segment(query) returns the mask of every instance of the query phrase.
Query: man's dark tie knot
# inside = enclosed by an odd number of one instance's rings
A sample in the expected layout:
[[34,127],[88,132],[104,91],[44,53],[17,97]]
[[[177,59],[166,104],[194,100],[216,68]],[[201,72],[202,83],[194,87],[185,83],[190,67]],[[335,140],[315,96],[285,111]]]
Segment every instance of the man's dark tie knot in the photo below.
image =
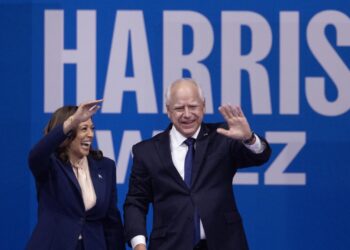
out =
[[189,138],[188,138],[183,142],[189,147],[193,147],[195,143],[195,140],[197,140],[191,137]]

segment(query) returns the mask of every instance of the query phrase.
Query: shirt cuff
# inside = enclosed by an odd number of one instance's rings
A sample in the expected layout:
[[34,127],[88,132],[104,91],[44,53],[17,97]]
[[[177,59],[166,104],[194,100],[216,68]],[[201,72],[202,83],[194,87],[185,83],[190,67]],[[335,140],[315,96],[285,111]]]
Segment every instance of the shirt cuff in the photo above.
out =
[[138,235],[134,237],[133,237],[130,242],[132,247],[133,250],[138,244],[142,244],[146,245],[146,240],[144,235]]
[[253,153],[257,154],[262,153],[265,149],[265,144],[263,144],[258,136],[254,134],[255,138],[255,143],[251,145],[244,144],[245,146],[246,147],[252,151]]

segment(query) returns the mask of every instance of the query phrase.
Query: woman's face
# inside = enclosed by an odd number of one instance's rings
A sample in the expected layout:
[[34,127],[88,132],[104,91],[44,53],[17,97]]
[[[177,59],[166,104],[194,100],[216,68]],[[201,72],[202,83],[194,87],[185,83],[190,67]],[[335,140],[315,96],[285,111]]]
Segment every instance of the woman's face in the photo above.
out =
[[[80,159],[83,157],[88,155],[92,142],[94,135],[94,126],[91,119],[87,120],[87,121],[80,123],[78,127],[76,132],[76,136],[72,142],[68,145],[68,154],[70,158]],[[73,160],[75,159],[70,159]]]

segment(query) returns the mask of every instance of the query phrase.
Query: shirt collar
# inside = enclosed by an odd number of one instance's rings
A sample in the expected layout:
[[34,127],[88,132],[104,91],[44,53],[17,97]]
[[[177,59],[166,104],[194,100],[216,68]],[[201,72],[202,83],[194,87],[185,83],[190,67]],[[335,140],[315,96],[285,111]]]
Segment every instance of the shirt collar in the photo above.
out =
[[[173,125],[170,131],[170,140],[173,147],[179,147],[187,138],[185,137],[176,129],[174,125]],[[201,126],[199,126],[199,127],[192,137],[192,138],[197,139],[199,132],[201,128]]]

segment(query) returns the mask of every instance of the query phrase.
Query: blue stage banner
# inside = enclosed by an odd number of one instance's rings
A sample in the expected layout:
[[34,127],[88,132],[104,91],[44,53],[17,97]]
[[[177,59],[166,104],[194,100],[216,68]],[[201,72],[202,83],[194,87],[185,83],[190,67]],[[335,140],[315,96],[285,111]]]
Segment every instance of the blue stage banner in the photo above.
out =
[[[6,228],[21,228],[20,234],[11,231],[3,236],[1,249],[23,249],[37,220],[36,192],[33,178],[29,172],[26,160],[29,149],[43,134],[43,129],[53,111],[62,105],[75,104],[94,99],[104,99],[100,111],[93,117],[96,129],[94,146],[102,150],[105,155],[115,160],[117,167],[118,207],[121,211],[127,191],[132,162],[131,148],[135,143],[148,138],[165,129],[169,122],[165,109],[163,93],[167,86],[177,78],[192,77],[202,86],[206,99],[206,114],[204,120],[208,122],[224,121],[217,109],[220,105],[229,103],[241,106],[253,130],[267,139],[274,150],[270,161],[262,167],[239,171],[233,181],[233,187],[251,250],[350,249],[350,211],[350,169],[348,157],[350,138],[350,6],[348,1],[262,1],[196,0],[190,1],[132,0],[44,1],[16,1],[0,4],[3,32],[0,45],[17,44],[20,49],[3,50],[10,58],[0,60],[8,65],[1,78],[2,82],[14,81],[14,85],[2,83],[2,92],[10,96],[14,91],[16,100],[6,96],[18,111],[22,122],[16,123],[17,118],[9,108],[1,112],[10,119],[3,126],[13,126],[10,130],[26,138],[19,150],[6,144],[16,136],[3,135],[6,142],[1,142],[1,150],[18,157],[18,177],[24,188],[16,189],[15,197],[21,199],[21,205],[6,206],[1,214],[22,214],[13,226],[9,218],[4,218]],[[12,163],[8,159],[1,182],[5,186],[5,178],[13,174],[9,168]],[[148,216],[148,233],[151,229],[152,217]],[[22,185],[15,182],[12,187]],[[3,195],[8,200],[9,194]]]

